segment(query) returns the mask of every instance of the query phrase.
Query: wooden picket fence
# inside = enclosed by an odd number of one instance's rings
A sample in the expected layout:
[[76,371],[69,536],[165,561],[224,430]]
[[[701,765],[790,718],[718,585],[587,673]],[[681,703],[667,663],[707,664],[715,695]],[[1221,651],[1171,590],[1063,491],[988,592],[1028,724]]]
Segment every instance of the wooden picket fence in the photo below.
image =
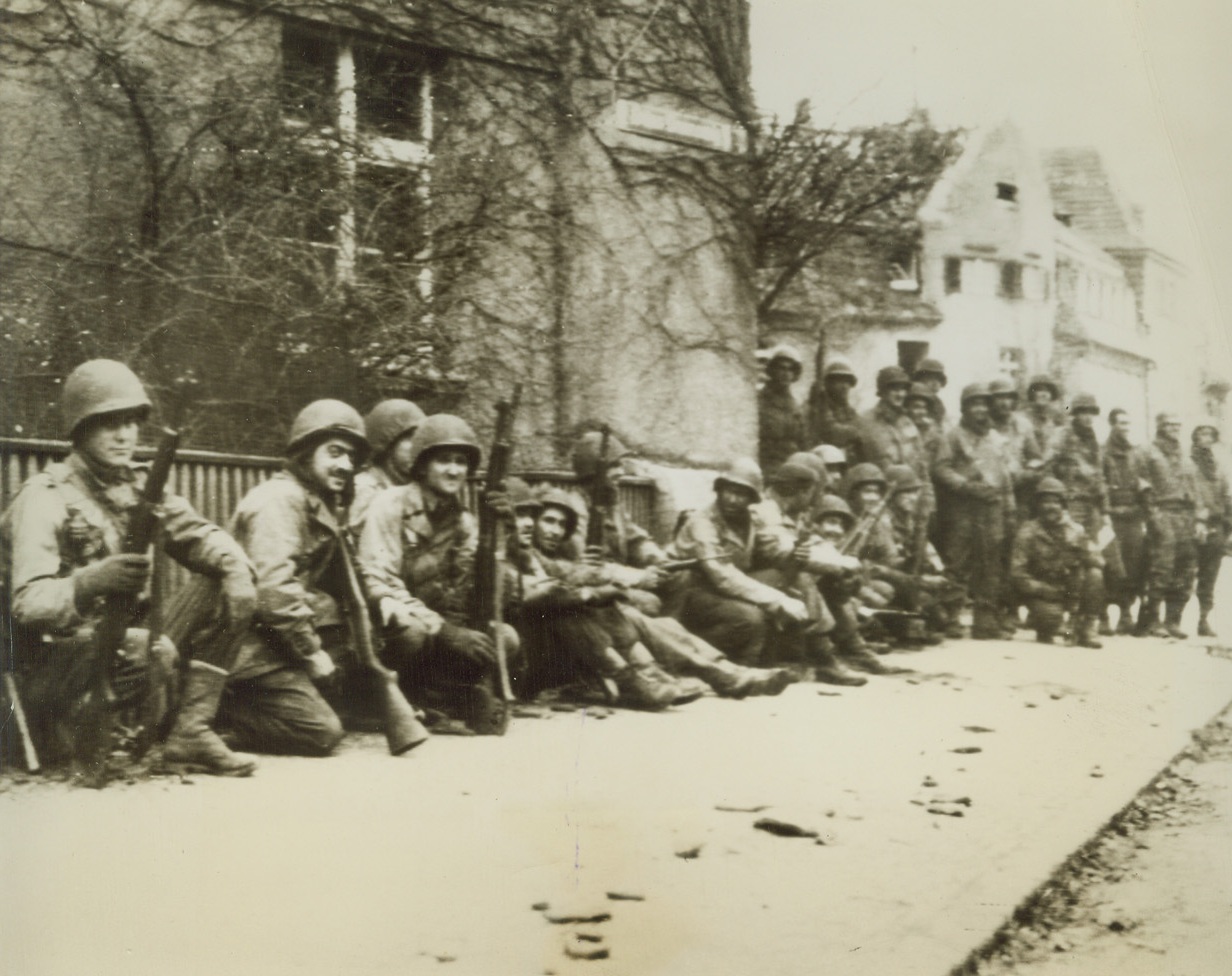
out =
[[[219,525],[226,527],[242,496],[258,484],[283,467],[281,458],[239,455],[182,449],[177,454],[167,489],[185,498],[204,516]],[[48,465],[67,456],[71,445],[62,441],[12,438],[0,438],[0,511],[6,509],[24,481]],[[636,524],[646,526],[654,525],[655,485],[649,478],[627,478],[622,481],[619,491],[621,502]],[[548,483],[565,487],[576,482],[572,473],[555,470],[523,471],[524,477],[533,484]],[[169,592],[184,581],[184,571],[173,565],[165,582]],[[138,456],[148,459],[150,451],[138,451]]]

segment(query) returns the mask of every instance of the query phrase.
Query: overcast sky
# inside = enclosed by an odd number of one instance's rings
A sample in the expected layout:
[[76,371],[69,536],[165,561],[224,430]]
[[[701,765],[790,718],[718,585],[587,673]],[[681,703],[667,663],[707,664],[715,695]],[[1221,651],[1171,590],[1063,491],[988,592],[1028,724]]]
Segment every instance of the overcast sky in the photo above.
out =
[[789,114],[800,97],[812,100],[818,124],[900,120],[915,103],[929,110],[938,124],[972,126],[1013,116],[1040,147],[1083,144],[1098,145],[1127,195],[1145,207],[1147,225],[1162,248],[1191,265],[1198,301],[1224,334],[1225,351],[1232,349],[1232,115],[1232,2],[1225,0],[751,0],[754,84],[762,111]]

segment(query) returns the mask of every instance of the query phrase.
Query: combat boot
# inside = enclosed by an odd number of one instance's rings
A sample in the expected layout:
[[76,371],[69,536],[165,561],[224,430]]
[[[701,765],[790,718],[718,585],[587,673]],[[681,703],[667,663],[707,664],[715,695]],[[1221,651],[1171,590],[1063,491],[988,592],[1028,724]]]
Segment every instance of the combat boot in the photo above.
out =
[[726,660],[713,662],[700,669],[702,677],[720,696],[737,699],[760,695],[778,695],[796,679],[786,668],[768,669],[745,667]]
[[1120,606],[1120,613],[1117,626],[1115,632],[1116,636],[1129,636],[1134,634],[1135,630],[1129,604]]
[[1209,623],[1208,616],[1209,611],[1204,609],[1201,613],[1198,625],[1197,632],[1198,636],[1205,637],[1216,637],[1217,635]]
[[878,657],[867,648],[860,637],[856,636],[836,648],[836,657],[846,666],[853,669],[875,675],[889,675],[907,673],[909,669],[883,664]]
[[180,708],[171,732],[163,748],[163,760],[168,763],[186,765],[206,774],[238,777],[250,775],[257,767],[256,756],[240,752],[232,752],[212,728],[228,675],[226,671],[200,661],[190,661],[185,677]]
[[1166,606],[1166,614],[1163,628],[1167,636],[1179,640],[1184,640],[1189,637],[1180,627],[1180,621],[1183,610],[1184,604],[1173,601],[1169,601]]
[[1069,642],[1071,646],[1079,646],[1094,649],[1102,649],[1103,645],[1098,638],[1097,625],[1092,617],[1080,617],[1074,622]]
[[1138,637],[1159,636],[1158,632],[1161,628],[1159,621],[1159,600],[1144,598],[1141,601],[1134,635]]
[[626,707],[654,711],[663,710],[674,704],[678,695],[678,690],[674,685],[664,684],[655,673],[644,665],[627,664],[612,677],[618,692],[618,703]]
[[809,638],[807,657],[813,671],[813,679],[817,682],[840,686],[858,687],[867,684],[867,678],[854,673],[846,668],[834,654],[833,646],[829,638],[820,634],[811,634]]
[[678,705],[688,704],[704,696],[710,689],[706,683],[697,678],[679,678],[665,671],[642,642],[638,641],[631,646],[628,652],[628,660],[635,666],[644,670],[651,679],[673,690],[675,697],[672,703]]
[[1108,637],[1114,636],[1115,632],[1112,628],[1107,608],[1101,614],[1099,619],[1098,630],[1099,636]]

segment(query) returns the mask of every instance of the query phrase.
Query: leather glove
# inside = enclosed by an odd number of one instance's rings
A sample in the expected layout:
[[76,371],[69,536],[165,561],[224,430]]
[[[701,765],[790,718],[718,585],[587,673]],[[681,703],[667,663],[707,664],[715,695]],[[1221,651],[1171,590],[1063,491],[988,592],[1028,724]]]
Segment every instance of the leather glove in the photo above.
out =
[[78,603],[87,603],[95,597],[109,595],[141,593],[149,577],[151,562],[147,555],[122,553],[105,557],[78,570],[73,574],[74,590]]
[[444,621],[437,635],[437,641],[446,649],[478,664],[495,665],[496,660],[494,643],[490,637],[480,632],[461,627]]
[[257,591],[250,573],[246,569],[225,575],[221,582],[225,617],[228,630],[234,632],[247,629],[255,612],[257,605]]
[[335,673],[337,668],[333,660],[326,651],[322,650],[314,653],[305,659],[305,669],[309,677],[315,681],[322,681],[327,679]]

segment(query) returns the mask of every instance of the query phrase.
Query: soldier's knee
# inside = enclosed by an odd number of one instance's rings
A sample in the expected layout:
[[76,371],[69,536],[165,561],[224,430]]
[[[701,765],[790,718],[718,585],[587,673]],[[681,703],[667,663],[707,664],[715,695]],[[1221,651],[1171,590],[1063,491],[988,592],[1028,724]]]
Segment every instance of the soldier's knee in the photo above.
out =
[[344,735],[344,730],[340,719],[332,709],[325,708],[319,712],[312,723],[304,725],[300,730],[298,752],[309,757],[324,757],[330,755],[340,743]]

